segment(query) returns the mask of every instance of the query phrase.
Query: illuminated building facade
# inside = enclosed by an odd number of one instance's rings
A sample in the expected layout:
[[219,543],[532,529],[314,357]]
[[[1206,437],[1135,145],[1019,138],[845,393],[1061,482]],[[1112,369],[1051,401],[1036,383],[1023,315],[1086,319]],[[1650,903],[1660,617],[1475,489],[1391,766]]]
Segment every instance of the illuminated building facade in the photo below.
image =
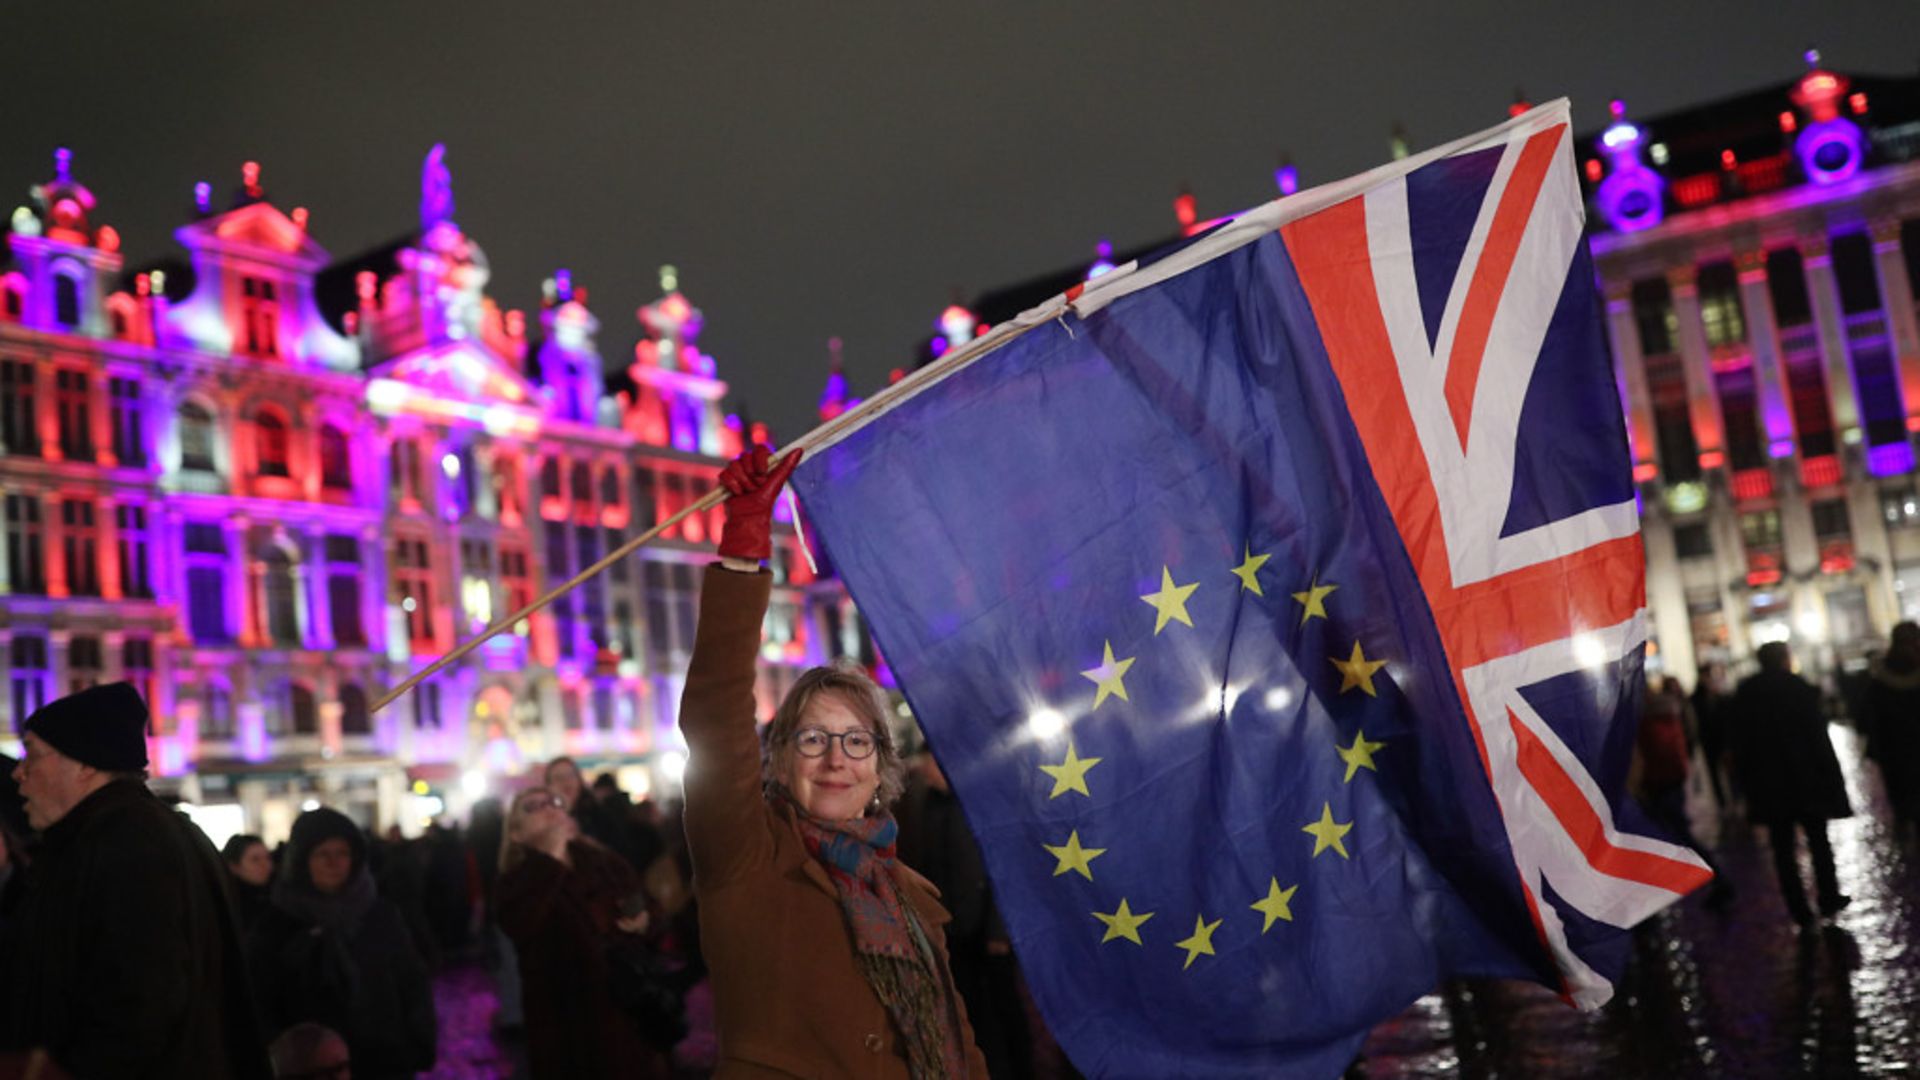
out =
[[[485,251],[455,223],[450,179],[437,146],[423,171],[419,228],[375,253],[336,262],[308,233],[306,211],[274,207],[251,163],[230,209],[215,211],[207,184],[195,189],[199,215],[176,232],[185,264],[126,276],[118,239],[61,150],[54,173],[13,216],[0,276],[0,485],[7,537],[0,569],[0,645],[7,733],[44,701],[97,681],[127,678],[141,685],[154,709],[153,769],[224,833],[244,828],[282,836],[303,802],[320,798],[371,823],[415,828],[435,807],[461,807],[499,778],[560,753],[622,771],[628,786],[678,778],[674,711],[692,637],[699,566],[710,559],[720,512],[696,516],[377,715],[369,704],[398,681],[706,493],[721,462],[741,447],[739,424],[721,411],[727,387],[697,343],[702,318],[665,270],[662,297],[639,311],[646,337],[610,394],[586,292],[557,271],[534,318],[495,306]],[[761,698],[766,713],[800,668],[842,653],[872,653],[836,582],[815,580],[790,528],[779,531]]]

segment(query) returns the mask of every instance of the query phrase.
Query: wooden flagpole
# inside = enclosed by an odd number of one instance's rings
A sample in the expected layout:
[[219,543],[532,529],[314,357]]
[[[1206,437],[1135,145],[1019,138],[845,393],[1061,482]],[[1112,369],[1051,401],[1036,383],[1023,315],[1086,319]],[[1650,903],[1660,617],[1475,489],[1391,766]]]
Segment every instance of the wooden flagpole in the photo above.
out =
[[[626,542],[561,585],[553,588],[512,614],[493,623],[381,696],[369,710],[377,713],[432,676],[474,651],[482,644],[519,623],[639,549],[692,514],[705,512],[721,504],[730,496],[724,487],[717,487],[698,500],[638,536]],[[1003,324],[1009,328],[1003,333],[990,333],[960,347],[795,441],[769,464],[771,468],[791,454],[834,443],[853,430],[1000,345],[1008,343],[1046,320],[1021,325]]]

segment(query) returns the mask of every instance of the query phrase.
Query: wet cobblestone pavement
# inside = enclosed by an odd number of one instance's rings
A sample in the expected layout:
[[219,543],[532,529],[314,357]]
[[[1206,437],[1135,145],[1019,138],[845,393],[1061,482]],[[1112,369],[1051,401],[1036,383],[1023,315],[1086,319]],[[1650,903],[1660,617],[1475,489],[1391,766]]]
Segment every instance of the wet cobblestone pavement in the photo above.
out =
[[[1695,833],[1712,848],[1738,895],[1727,909],[1715,913],[1693,896],[1643,926],[1636,935],[1632,961],[1613,1002],[1595,1013],[1574,1011],[1543,987],[1514,982],[1474,982],[1446,986],[1375,1030],[1352,1076],[1378,1080],[1587,1080],[1750,1080],[1920,1076],[1920,842],[1897,843],[1876,770],[1861,759],[1859,740],[1850,728],[1831,729],[1855,809],[1854,817],[1829,826],[1840,882],[1854,902],[1828,925],[1802,934],[1789,920],[1775,883],[1765,831],[1708,811],[1694,815]],[[442,1053],[435,1080],[514,1076],[520,1053],[492,1034],[493,991],[482,971],[467,966],[445,972],[437,984]],[[679,1076],[703,1076],[712,1051],[709,1015],[695,1016],[696,1043]]]

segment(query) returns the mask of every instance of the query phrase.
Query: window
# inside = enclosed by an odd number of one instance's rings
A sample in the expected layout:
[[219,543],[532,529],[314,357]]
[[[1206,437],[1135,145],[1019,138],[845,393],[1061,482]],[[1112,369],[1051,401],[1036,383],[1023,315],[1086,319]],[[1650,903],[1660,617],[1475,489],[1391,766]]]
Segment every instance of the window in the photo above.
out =
[[602,470],[600,488],[600,501],[603,509],[618,509],[622,504],[622,488],[620,472],[618,468],[610,466]]
[[37,457],[41,455],[41,443],[37,427],[35,371],[31,362],[22,360],[0,360],[0,439],[4,439],[6,453]]
[[356,683],[345,683],[340,687],[339,702],[341,709],[341,731],[343,735],[369,735],[372,731],[368,698],[364,690]]
[[1701,268],[1698,280],[1698,293],[1702,320],[1708,345],[1716,348],[1744,343],[1747,336],[1736,271],[1730,262],[1718,262]]
[[[533,581],[529,569],[527,552],[521,548],[503,546],[500,550],[500,571],[508,613],[518,612],[532,602],[535,597]],[[526,628],[524,621],[515,627],[515,632],[525,634]]]
[[329,423],[320,425],[318,436],[318,446],[323,489],[342,491],[350,490],[352,486],[351,451],[347,435],[337,426]]
[[313,690],[302,683],[293,682],[288,684],[289,710],[293,733],[300,735],[313,735],[319,733],[317,705]]
[[1833,237],[1831,250],[1832,264],[1843,314],[1852,315],[1880,310],[1881,305],[1870,240],[1865,232],[1853,232]]
[[10,646],[12,703],[16,731],[32,713],[46,704],[46,682],[48,675],[47,643],[43,637],[27,635],[15,635]]
[[541,487],[543,500],[559,500],[563,496],[560,475],[560,463],[556,457],[548,457],[543,462],[541,470]]
[[440,688],[436,682],[429,681],[418,685],[412,693],[415,706],[415,725],[417,729],[441,729],[442,723]]
[[64,556],[69,593],[75,596],[101,596],[98,560],[98,537],[95,507],[91,500],[67,499],[61,501],[61,515],[63,530],[62,552]]
[[199,735],[207,739],[226,739],[233,737],[234,731],[231,691],[225,683],[211,682],[204,689],[202,714]]
[[274,357],[278,355],[278,305],[276,284],[272,281],[251,276],[243,276],[241,280],[242,290],[241,310],[243,335],[243,351],[249,355],[260,357]]
[[226,609],[227,547],[224,529],[215,523],[191,522],[184,525],[183,542],[186,573],[188,628],[196,644],[223,644],[231,641]]
[[5,497],[6,523],[6,542],[10,588],[13,593],[44,594],[46,590],[43,554],[43,537],[40,501],[36,495],[10,494]]
[[640,529],[650,528],[657,523],[658,517],[656,511],[655,478],[652,470],[645,467],[639,467],[634,470],[635,497],[633,507],[633,524]]
[[1847,501],[1844,497],[1813,501],[1810,506],[1816,539],[1822,541],[1849,538],[1851,533]]
[[330,535],[325,538],[323,549],[326,566],[329,610],[334,642],[340,646],[365,646],[367,641],[362,619],[360,577],[363,571],[358,540],[350,536]]
[[178,436],[181,453],[181,469],[213,472],[216,468],[214,423],[212,416],[205,408],[194,402],[186,402],[180,406],[178,413]]
[[[148,707],[152,722],[157,726],[170,723],[170,718],[164,719],[154,707],[156,689],[152,641],[145,638],[128,638],[122,645],[123,669],[123,678],[133,684]],[[171,733],[166,730],[157,733]]]
[[611,731],[615,726],[614,685],[606,680],[598,680],[593,687],[593,702],[594,726],[601,731]]
[[1881,507],[1885,521],[1892,527],[1910,527],[1920,524],[1920,495],[1912,486],[1902,488],[1883,490],[1881,494]]
[[391,470],[392,485],[403,501],[420,502],[423,487],[420,468],[420,447],[417,439],[401,437],[395,439],[392,445]]
[[[630,580],[631,574],[628,564],[633,554],[628,552],[628,555],[613,563],[606,572],[613,581],[623,583]],[[605,553],[610,554],[626,543],[627,538],[624,530],[615,528],[606,528],[605,533]]]
[[643,570],[649,660],[653,666],[665,668],[682,661],[692,645],[694,625],[697,615],[697,587],[693,568],[689,565],[646,561]]
[[56,271],[54,278],[55,320],[57,326],[66,329],[77,329],[81,320],[81,307],[79,283],[73,275]]
[[110,402],[112,425],[112,453],[121,467],[144,467],[147,463],[147,453],[144,438],[141,384],[136,378],[114,377],[109,380]]
[[129,598],[149,598],[153,595],[150,574],[150,537],[147,530],[148,512],[144,506],[120,505],[115,508],[117,554],[122,595]]
[[1636,282],[1632,290],[1632,303],[1644,355],[1657,355],[1674,351],[1678,325],[1667,281],[1660,279],[1649,279]]
[[1799,252],[1791,247],[1769,251],[1767,259],[1767,274],[1770,294],[1778,326],[1782,329],[1807,324],[1813,320],[1811,303],[1804,276],[1804,266]]
[[429,545],[426,540],[401,536],[394,540],[394,584],[397,597],[407,621],[411,645],[420,650],[432,650],[436,645],[433,627],[432,590],[432,569]]
[[564,727],[568,730],[581,730],[584,726],[584,703],[581,691],[576,687],[565,687],[560,693]]
[[301,644],[301,638],[297,606],[293,557],[279,546],[269,544],[261,559],[262,569],[262,593],[261,598],[264,629],[271,644],[280,647],[296,647]]
[[[578,590],[582,598],[581,615],[586,624],[589,638],[596,650],[608,648],[606,609],[606,581],[602,575],[594,575],[586,580]],[[577,528],[575,536],[578,554],[578,569],[584,570],[599,561],[598,531],[590,525]]]
[[66,460],[87,461],[95,458],[92,438],[88,378],[86,371],[63,368],[56,373],[55,383],[61,453]]
[[463,517],[472,514],[475,508],[475,473],[472,451],[469,446],[462,445],[442,455],[440,469],[447,480],[448,497],[451,501],[451,508],[457,516]]
[[[546,535],[546,572],[550,584],[557,584],[569,578],[569,553],[567,539],[567,526],[560,522],[548,522],[545,527]],[[560,656],[570,658],[575,655],[575,593],[571,592],[557,598],[547,609],[552,612],[556,631],[557,648]]]
[[632,608],[625,600],[615,601],[613,619],[611,649],[620,659],[629,659],[635,657],[633,632],[634,624]]
[[68,653],[69,692],[74,693],[97,685],[102,681],[103,665],[101,642],[97,637],[75,635],[69,640]]
[[286,477],[290,475],[289,466],[288,429],[285,421],[277,411],[269,409],[261,409],[255,417],[256,456],[259,476]]
[[498,513],[501,521],[516,523],[524,516],[524,499],[520,469],[518,460],[510,454],[502,452],[494,455],[494,490]]
[[492,562],[490,548],[486,540],[466,539],[460,542],[461,560],[461,594],[462,606],[469,624],[476,631],[490,624],[494,618],[491,574]]
[[1774,510],[1764,510],[1741,515],[1742,535],[1748,549],[1779,546],[1781,539],[1781,526],[1778,512]]
[[1707,525],[1703,523],[1677,525],[1674,529],[1674,538],[1678,556],[1683,559],[1712,557],[1713,551],[1711,534]]

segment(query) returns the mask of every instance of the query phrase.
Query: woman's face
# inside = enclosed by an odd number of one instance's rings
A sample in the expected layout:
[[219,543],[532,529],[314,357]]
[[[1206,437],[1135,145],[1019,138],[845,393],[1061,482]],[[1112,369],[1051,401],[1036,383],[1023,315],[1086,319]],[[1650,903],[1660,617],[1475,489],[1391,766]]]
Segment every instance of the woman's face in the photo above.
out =
[[233,865],[233,871],[238,878],[251,885],[262,886],[267,884],[272,875],[273,865],[270,853],[264,844],[250,844],[245,849],[237,862]]
[[[836,692],[817,693],[802,713],[787,747],[787,786],[803,809],[822,820],[844,820],[864,816],[879,785],[878,767],[879,757],[871,729]],[[813,758],[802,753],[810,728],[829,735],[822,755]],[[872,752],[859,758],[848,755],[846,736],[852,732],[857,745],[862,735]]]
[[314,847],[308,857],[308,873],[314,889],[323,894],[334,894],[344,888],[351,876],[353,860],[351,847],[346,839],[335,837],[323,841]]
[[558,836],[570,839],[577,834],[577,825],[561,804],[559,796],[547,787],[524,792],[516,801],[509,835],[515,842],[535,847],[541,847]]
[[560,762],[550,767],[546,775],[547,787],[553,794],[559,797],[567,808],[573,807],[578,800],[582,790],[582,779],[578,768],[570,762]]

